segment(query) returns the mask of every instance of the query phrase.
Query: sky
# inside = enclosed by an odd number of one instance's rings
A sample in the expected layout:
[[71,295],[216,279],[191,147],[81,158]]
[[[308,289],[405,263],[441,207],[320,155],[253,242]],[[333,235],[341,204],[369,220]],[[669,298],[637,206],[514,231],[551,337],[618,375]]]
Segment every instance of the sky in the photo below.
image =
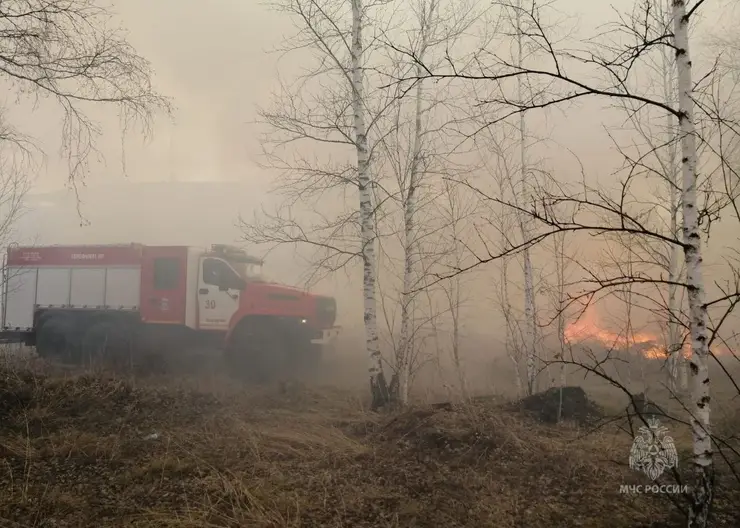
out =
[[[121,167],[122,149],[116,121],[112,110],[97,108],[90,114],[103,120],[105,135],[97,141],[106,162],[92,162],[89,183],[95,184],[127,178],[132,181],[202,181],[247,179],[262,187],[269,175],[262,174],[254,162],[259,150],[253,122],[257,105],[266,104],[274,90],[278,69],[278,54],[271,53],[292,30],[290,21],[258,0],[210,0],[205,10],[202,3],[191,0],[126,0],[113,3],[121,25],[128,31],[130,43],[151,62],[155,73],[155,83],[161,93],[171,97],[176,108],[173,123],[163,118],[156,120],[152,137],[144,139],[138,134],[128,134],[125,146],[126,171]],[[57,154],[59,143],[59,114],[52,104],[41,102],[42,112],[26,103],[14,106],[10,117],[24,122],[24,128],[37,137],[47,153],[46,165],[36,181],[35,191],[40,192],[61,188],[66,184],[66,167]],[[581,0],[562,1],[563,11],[578,13],[582,25],[589,26],[599,19],[599,9],[594,9],[594,3]],[[280,59],[280,70],[285,75],[298,58],[289,56]],[[584,111],[583,125],[596,124]]]
[[[228,180],[255,176],[256,169],[252,162],[255,146],[250,140],[250,121],[254,119],[254,105],[269,96],[275,79],[276,56],[265,52],[280,42],[279,38],[285,29],[285,21],[266,10],[258,1],[212,0],[205,11],[201,2],[164,0],[157,1],[127,0],[114,4],[122,26],[128,30],[130,43],[153,64],[157,89],[172,99],[175,106],[174,124],[163,118],[156,120],[153,134],[145,143],[140,134],[131,133],[125,140],[126,177],[133,181],[202,180]],[[37,191],[51,190],[65,185],[66,168],[57,155],[59,127],[50,116],[57,114],[53,105],[42,103],[43,112],[30,112],[27,104],[14,112],[41,142],[48,154],[47,163],[36,184]],[[105,122],[105,134],[98,143],[107,163],[93,163],[88,183],[92,184],[124,178],[121,161],[121,141],[113,111],[98,108],[91,113]]]
[[[259,150],[255,125],[256,107],[267,103],[276,86],[279,56],[272,52],[292,30],[291,21],[260,0],[210,0],[206,10],[203,3],[190,0],[119,0],[112,3],[116,19],[128,33],[130,42],[153,66],[155,83],[160,92],[171,98],[176,108],[172,121],[162,118],[156,120],[152,136],[144,138],[139,133],[130,133],[123,148],[114,110],[96,107],[90,114],[104,123],[104,135],[97,141],[104,158],[91,164],[90,185],[126,179],[133,181],[211,181],[248,180],[263,190],[270,177],[255,165]],[[5,101],[11,120],[23,123],[23,129],[35,137],[47,153],[46,164],[36,179],[34,190],[40,192],[61,188],[66,184],[66,166],[58,155],[61,116],[53,104],[41,102],[37,109],[26,102],[14,105],[12,92],[6,92]],[[587,165],[603,166],[603,156],[613,156],[599,131],[603,117],[586,105],[579,109],[569,109],[569,126],[558,125],[551,133],[555,140],[580,147],[579,154]],[[599,25],[614,19],[613,8],[606,3],[583,0],[559,0],[557,6],[584,35],[594,33]],[[300,59],[296,55],[280,58],[280,71],[287,76]]]

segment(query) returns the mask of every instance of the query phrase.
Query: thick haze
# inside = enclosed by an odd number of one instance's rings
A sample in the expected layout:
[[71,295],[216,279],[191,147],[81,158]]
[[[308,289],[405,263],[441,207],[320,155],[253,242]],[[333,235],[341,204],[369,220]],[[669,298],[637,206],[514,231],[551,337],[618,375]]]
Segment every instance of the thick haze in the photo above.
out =
[[[122,145],[116,113],[94,108],[90,115],[102,121],[104,134],[97,142],[104,159],[92,163],[87,186],[79,189],[82,212],[91,225],[80,227],[74,195],[65,189],[67,170],[65,162],[58,157],[61,115],[51,103],[41,101],[35,109],[26,103],[17,106],[6,94],[5,106],[11,108],[8,117],[37,139],[49,155],[35,182],[28,215],[22,223],[22,239],[50,243],[88,243],[125,242],[201,244],[237,241],[239,233],[235,226],[239,212],[249,218],[254,208],[270,203],[266,191],[272,177],[254,164],[259,148],[256,129],[250,122],[256,118],[255,105],[266,104],[277,83],[278,55],[266,53],[292,31],[290,20],[255,0],[213,0],[207,3],[184,0],[128,0],[114,3],[120,22],[129,32],[130,43],[153,64],[157,89],[173,99],[176,109],[173,123],[161,117],[154,124],[153,136],[144,144],[139,133],[129,133]],[[578,178],[572,155],[558,145],[566,146],[579,156],[586,170],[607,178],[621,162],[603,127],[623,122],[623,115],[602,109],[601,102],[590,100],[566,112],[554,111],[534,117],[555,143],[536,152],[561,179]],[[586,35],[593,35],[599,25],[616,19],[613,9],[606,3],[589,0],[562,0],[557,4],[564,13],[578,16],[577,27]],[[334,292],[344,305],[345,324],[360,323],[361,291],[344,287],[347,281],[360,280],[358,273],[341,275],[320,287]],[[273,277],[295,284],[302,271],[289,253],[281,252],[273,259]],[[468,325],[490,324],[491,310],[473,309]],[[292,56],[280,61],[281,74],[289,77],[291,65],[299,64],[300,57]],[[486,306],[485,294],[474,302]],[[186,186],[181,182],[202,182]],[[160,185],[136,185],[148,182]]]

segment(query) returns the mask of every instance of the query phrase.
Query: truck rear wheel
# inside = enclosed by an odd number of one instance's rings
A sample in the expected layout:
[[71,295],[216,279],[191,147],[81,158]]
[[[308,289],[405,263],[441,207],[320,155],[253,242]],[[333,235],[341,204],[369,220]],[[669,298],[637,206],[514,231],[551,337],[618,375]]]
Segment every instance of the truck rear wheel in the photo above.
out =
[[130,334],[121,324],[111,321],[100,321],[91,325],[87,330],[82,338],[81,349],[82,363],[90,366],[103,363],[111,363],[118,366],[126,363],[130,356],[131,344]]
[[75,329],[72,320],[62,315],[53,315],[43,318],[38,326],[36,338],[36,350],[38,355],[45,359],[54,359],[69,362],[73,362],[77,359],[75,354],[76,350],[74,339],[75,335]]

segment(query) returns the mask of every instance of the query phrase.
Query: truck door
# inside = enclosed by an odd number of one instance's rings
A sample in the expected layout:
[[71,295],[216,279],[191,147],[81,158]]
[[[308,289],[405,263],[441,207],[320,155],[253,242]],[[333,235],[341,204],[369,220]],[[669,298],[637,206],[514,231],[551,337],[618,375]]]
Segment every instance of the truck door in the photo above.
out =
[[233,268],[224,260],[214,257],[203,257],[201,260],[198,291],[199,307],[199,328],[205,330],[218,330],[227,331],[232,317],[239,307],[241,291],[240,285],[243,281]]
[[187,247],[152,247],[144,247],[143,253],[142,266],[140,309],[142,320],[148,323],[171,324],[185,324],[187,280],[186,282],[187,252]]

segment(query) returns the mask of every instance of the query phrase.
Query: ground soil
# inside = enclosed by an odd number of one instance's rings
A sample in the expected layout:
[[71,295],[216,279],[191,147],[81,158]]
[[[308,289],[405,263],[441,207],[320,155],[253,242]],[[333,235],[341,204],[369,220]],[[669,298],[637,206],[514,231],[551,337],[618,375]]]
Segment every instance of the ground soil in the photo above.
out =
[[[585,395],[573,391],[573,421],[552,425],[531,417],[532,405],[518,406],[483,398],[465,405],[447,403],[416,406],[402,413],[377,415],[367,412],[363,395],[328,387],[312,388],[296,383],[249,389],[217,382],[206,388],[169,380],[124,380],[99,374],[55,373],[0,369],[0,527],[160,526],[165,527],[538,527],[661,527],[682,525],[676,508],[665,496],[620,494],[619,485],[646,483],[645,478],[626,467],[631,439],[613,427],[578,426],[581,410],[592,419],[593,410]],[[729,483],[717,497],[714,526],[740,526],[737,491]]]

